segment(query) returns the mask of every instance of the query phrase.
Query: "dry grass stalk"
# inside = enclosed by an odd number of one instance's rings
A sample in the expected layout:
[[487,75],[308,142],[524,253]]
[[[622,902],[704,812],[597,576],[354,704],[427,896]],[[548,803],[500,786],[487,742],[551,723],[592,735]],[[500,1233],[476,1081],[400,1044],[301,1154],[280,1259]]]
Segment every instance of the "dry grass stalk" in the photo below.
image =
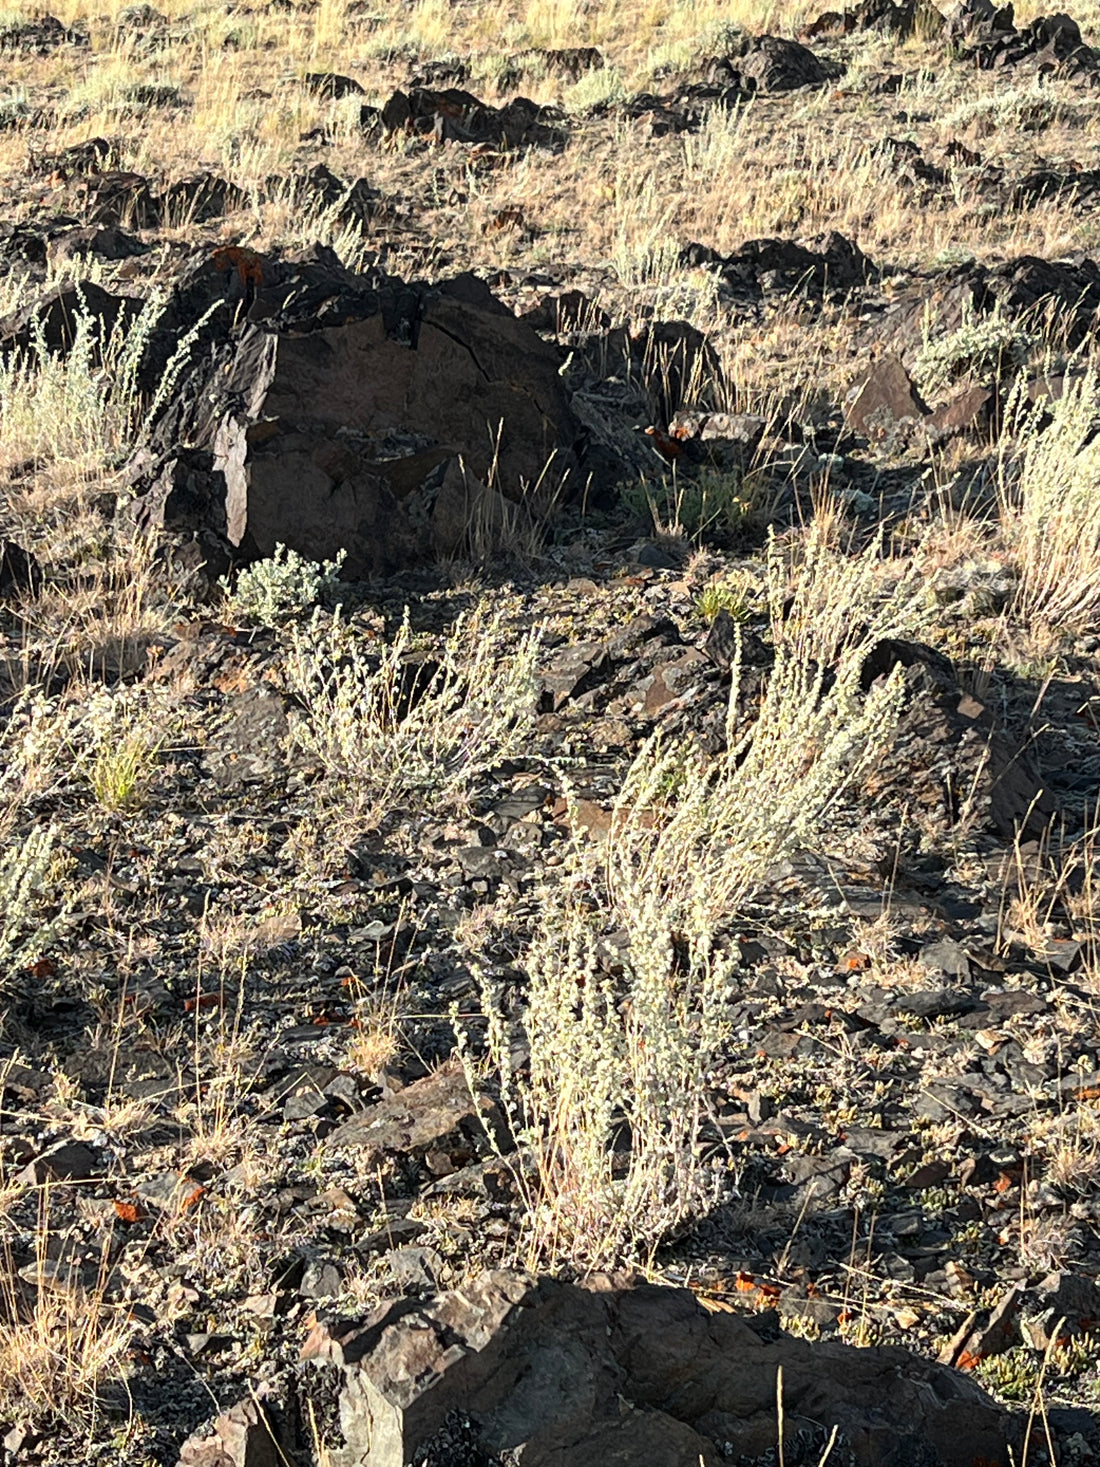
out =
[[[1001,456],[999,487],[1002,523],[1021,577],[1014,609],[1020,620],[1043,622],[1078,632],[1093,626],[1100,611],[1100,438],[1096,437],[1100,414],[1100,376],[1092,366],[1076,381],[1067,380],[1063,395],[1053,403],[1026,410],[1019,404],[1017,443]],[[1051,422],[1043,429],[1039,420],[1049,410]]]

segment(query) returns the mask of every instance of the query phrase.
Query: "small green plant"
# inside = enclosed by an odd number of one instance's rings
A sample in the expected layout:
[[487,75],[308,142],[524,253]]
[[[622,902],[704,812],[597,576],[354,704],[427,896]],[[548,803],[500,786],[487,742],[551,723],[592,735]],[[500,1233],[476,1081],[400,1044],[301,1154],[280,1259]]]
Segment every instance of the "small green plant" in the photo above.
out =
[[727,579],[716,578],[706,584],[695,599],[695,611],[708,625],[715,620],[721,611],[725,611],[734,621],[745,623],[752,614],[752,604],[746,588]]
[[673,475],[663,480],[657,492],[648,483],[630,487],[623,492],[626,502],[636,513],[645,514],[647,510],[659,532],[685,535],[696,541],[715,533],[737,534],[760,528],[772,519],[786,490],[786,485],[776,485],[763,467],[748,471],[705,468],[697,476]]
[[274,555],[241,571],[233,588],[224,577],[220,585],[227,593],[227,609],[235,618],[265,626],[276,627],[307,616],[325,599],[331,599],[339,583],[338,573],[347,555],[342,550],[334,560],[321,563],[309,560],[294,550],[280,543],[276,545]]
[[135,725],[121,733],[117,739],[104,740],[98,746],[88,766],[89,783],[98,803],[108,810],[122,810],[134,808],[142,803],[148,789],[162,741],[146,727]]

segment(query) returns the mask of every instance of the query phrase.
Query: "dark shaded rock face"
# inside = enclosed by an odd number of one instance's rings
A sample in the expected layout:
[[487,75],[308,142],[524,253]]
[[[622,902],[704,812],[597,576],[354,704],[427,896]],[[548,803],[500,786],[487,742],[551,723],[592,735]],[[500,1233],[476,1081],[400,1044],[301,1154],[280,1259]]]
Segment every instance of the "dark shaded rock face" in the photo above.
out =
[[154,427],[138,485],[144,501],[137,511],[147,524],[222,534],[243,560],[269,556],[279,542],[321,561],[346,551],[345,574],[355,579],[460,549],[471,523],[497,524],[508,515],[507,502],[533,512],[578,477],[573,445],[578,433],[558,373],[560,354],[498,303],[481,281],[463,276],[436,287],[411,287],[391,278],[354,276],[326,259],[293,268],[236,249],[204,261],[183,280],[166,312],[166,327],[151,353],[150,376],[154,379],[185,331],[204,319],[205,357],[174,394],[171,408]]
[[35,55],[46,55],[63,45],[86,47],[90,44],[85,30],[67,29],[57,17],[47,14],[36,19],[8,26],[0,31],[0,50]]
[[787,1461],[817,1461],[834,1427],[843,1460],[869,1467],[967,1467],[1007,1463],[1015,1422],[967,1377],[896,1348],[860,1349],[759,1334],[745,1317],[707,1313],[687,1290],[652,1287],[591,1289],[499,1271],[466,1288],[422,1302],[407,1299],[383,1307],[361,1324],[317,1325],[303,1352],[305,1358],[344,1368],[339,1408],[344,1445],[333,1452],[334,1467],[404,1467],[405,1463],[450,1460],[433,1452],[460,1435],[467,1449],[499,1462],[501,1453],[514,1452],[533,1467],[589,1467],[596,1461],[631,1467],[689,1467],[758,1457],[777,1447],[776,1380],[781,1369]]
[[874,799],[906,801],[927,823],[946,831],[965,818],[1011,841],[1018,829],[1036,836],[1052,818],[1056,809],[1031,751],[999,730],[989,709],[959,689],[951,663],[945,657],[923,644],[888,639],[875,645],[860,675],[865,689],[900,663],[908,695],[890,759],[867,778],[865,789]]
[[1094,332],[1100,315],[1100,264],[1088,257],[1049,261],[1035,256],[1019,256],[991,267],[971,263],[946,272],[906,294],[872,331],[875,339],[910,363],[923,346],[926,316],[931,312],[939,335],[957,331],[968,319],[984,317],[999,309],[1006,319],[1018,322],[1026,329],[1040,331],[1053,326],[1057,338],[1073,349]]
[[855,431],[876,438],[884,438],[896,433],[903,425],[914,424],[923,418],[928,410],[897,356],[888,355],[875,365],[847,409],[847,423]]
[[0,539],[0,601],[5,601],[25,594],[36,595],[41,588],[43,581],[41,568],[35,556],[25,550],[13,541]]

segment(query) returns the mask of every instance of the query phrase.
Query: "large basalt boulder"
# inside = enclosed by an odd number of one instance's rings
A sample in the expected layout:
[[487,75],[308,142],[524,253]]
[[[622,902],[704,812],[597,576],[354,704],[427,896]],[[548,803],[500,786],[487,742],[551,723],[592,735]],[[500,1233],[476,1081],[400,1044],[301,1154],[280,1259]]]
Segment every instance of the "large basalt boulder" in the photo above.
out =
[[839,76],[841,69],[831,62],[820,58],[807,47],[796,41],[764,34],[747,39],[727,57],[713,58],[704,65],[709,80],[736,87],[747,93],[757,92],[776,93],[823,85]]
[[822,86],[838,75],[838,68],[816,56],[811,50],[795,41],[763,34],[756,39],[748,51],[739,58],[738,67],[742,77],[756,90],[772,93]]
[[813,297],[842,295],[865,284],[878,274],[876,267],[855,242],[835,230],[804,244],[788,239],[756,239],[747,241],[725,258],[699,244],[687,245],[681,255],[682,263],[716,268],[726,285],[756,297],[767,290]]
[[[558,375],[562,355],[498,302],[480,280],[461,276],[435,287],[409,286],[385,275],[355,276],[326,257],[297,267],[229,248],[187,274],[168,306],[160,341],[150,345],[155,367],[162,367],[173,345],[201,320],[196,367],[179,385],[167,410],[150,432],[145,475],[138,478],[139,518],[192,533],[203,525],[221,533],[244,561],[270,556],[280,542],[318,561],[345,552],[344,575],[356,579],[461,550],[468,532],[499,530],[517,517],[542,514],[559,492],[580,488],[574,445],[580,433]],[[211,455],[195,480],[194,451]]]

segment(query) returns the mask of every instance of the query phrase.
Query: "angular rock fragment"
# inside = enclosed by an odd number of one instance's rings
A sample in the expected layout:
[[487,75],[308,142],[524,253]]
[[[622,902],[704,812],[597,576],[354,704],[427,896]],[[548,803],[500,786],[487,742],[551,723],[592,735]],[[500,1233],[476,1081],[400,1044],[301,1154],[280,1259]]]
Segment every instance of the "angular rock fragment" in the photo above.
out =
[[472,1096],[465,1072],[457,1061],[450,1061],[431,1074],[347,1120],[328,1137],[327,1144],[333,1147],[354,1146],[374,1152],[395,1151],[422,1153],[431,1149],[447,1150],[468,1159],[489,1149],[488,1137],[493,1136],[498,1143],[506,1140],[500,1113],[490,1100]]
[[1073,1337],[1083,1334],[1095,1334],[1100,1328],[1100,1288],[1095,1281],[1080,1274],[1054,1273],[1047,1276],[1036,1289],[1034,1300],[1030,1301],[1022,1328],[1025,1336],[1036,1349],[1045,1350],[1052,1345],[1063,1344]]
[[984,1360],[1004,1352],[1021,1342],[1019,1322],[1024,1300],[1024,1290],[1018,1286],[1009,1290],[990,1312],[977,1311],[971,1314],[941,1351],[939,1358],[942,1363],[952,1365],[964,1371],[971,1371]]
[[890,354],[874,365],[846,411],[847,425],[854,431],[865,435],[874,441],[894,443],[899,435],[915,427],[929,411],[898,356]]
[[262,1404],[248,1397],[217,1417],[212,1428],[202,1428],[191,1436],[181,1450],[176,1467],[289,1467],[293,1467],[296,1459],[287,1455],[272,1422]]
[[895,665],[904,666],[907,700],[890,753],[867,778],[864,788],[874,799],[900,800],[923,828],[948,830],[964,817],[1011,840],[1020,829],[1035,835],[1044,828],[1058,807],[1044,787],[1041,775],[1030,749],[996,726],[991,712],[975,700],[961,699],[949,660],[929,647],[890,639],[876,645],[865,662],[860,679],[865,688]]

